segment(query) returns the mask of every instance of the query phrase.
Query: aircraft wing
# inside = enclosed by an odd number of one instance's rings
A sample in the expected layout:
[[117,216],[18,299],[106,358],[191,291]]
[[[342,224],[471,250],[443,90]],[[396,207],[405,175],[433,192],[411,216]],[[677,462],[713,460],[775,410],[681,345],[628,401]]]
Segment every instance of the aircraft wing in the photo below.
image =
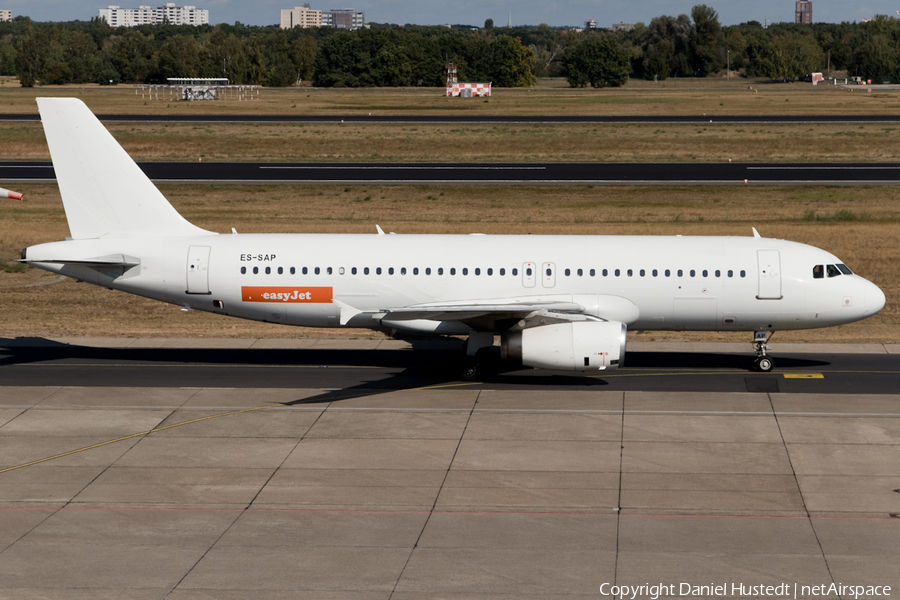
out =
[[523,318],[541,311],[563,313],[580,313],[585,310],[583,305],[570,302],[548,302],[544,303],[533,303],[483,304],[477,303],[465,304],[427,305],[390,309],[385,312],[384,319],[391,321],[414,320],[423,319],[445,321],[465,321],[475,318],[488,316],[499,319]]

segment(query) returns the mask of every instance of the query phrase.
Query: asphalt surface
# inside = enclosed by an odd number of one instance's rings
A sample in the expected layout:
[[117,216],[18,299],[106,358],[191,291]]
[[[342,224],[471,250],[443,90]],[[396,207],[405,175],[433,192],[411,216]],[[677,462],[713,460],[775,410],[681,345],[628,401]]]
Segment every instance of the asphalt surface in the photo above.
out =
[[[283,115],[133,115],[118,114],[114,115],[96,115],[103,122],[234,123],[248,122],[255,123],[289,122],[306,123],[375,123],[492,124],[578,124],[605,123],[620,124],[633,123],[668,124],[719,123],[800,124],[811,123],[900,123],[900,115],[721,115],[717,116],[697,115],[675,116],[646,115],[628,116],[553,116],[549,115],[519,116],[486,115],[482,116],[460,115],[337,115],[331,116]],[[39,114],[0,114],[0,121],[40,121]]]
[[766,392],[836,394],[886,394],[900,391],[900,354],[775,354],[775,371],[764,374],[753,371],[753,354],[649,352],[627,352],[624,368],[606,373],[582,374],[525,369],[501,365],[485,371],[473,382],[462,380],[461,353],[457,350],[238,349],[142,348],[100,348],[62,345],[0,349],[0,386],[26,386],[38,381],[44,385],[67,386],[119,386],[144,387],[221,386],[239,388],[311,388],[331,390],[305,402],[328,402],[407,389],[463,385],[470,389],[529,390],[578,390],[688,392]]
[[[163,183],[230,183],[253,184],[280,183],[375,183],[386,184],[427,183],[538,184],[766,184],[789,185],[830,184],[900,184],[900,163],[439,163],[262,163],[250,162],[230,163],[200,162],[144,162],[138,164],[152,180]],[[2,161],[0,165],[0,182],[12,183],[47,182],[56,180],[51,163],[42,161]]]

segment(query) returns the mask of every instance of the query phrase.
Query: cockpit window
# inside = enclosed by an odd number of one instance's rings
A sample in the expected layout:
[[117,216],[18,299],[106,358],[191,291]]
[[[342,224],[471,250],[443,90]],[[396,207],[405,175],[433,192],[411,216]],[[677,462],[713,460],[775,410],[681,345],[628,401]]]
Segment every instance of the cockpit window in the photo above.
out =
[[837,264],[836,266],[841,272],[842,273],[846,275],[852,275],[852,272],[846,265],[842,264]]
[[824,278],[824,265],[817,265],[813,267],[813,278],[815,279]]
[[827,275],[829,278],[839,276],[841,275],[841,271],[834,265],[826,265]]

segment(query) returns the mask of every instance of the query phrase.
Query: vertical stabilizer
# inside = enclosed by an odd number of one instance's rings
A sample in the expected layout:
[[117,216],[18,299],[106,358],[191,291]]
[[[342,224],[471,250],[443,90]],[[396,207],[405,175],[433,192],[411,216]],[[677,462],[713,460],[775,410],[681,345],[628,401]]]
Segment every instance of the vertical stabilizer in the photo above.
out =
[[82,101],[74,98],[38,98],[37,102],[72,237],[78,239],[151,235],[165,237],[206,235],[211,233],[193,225],[178,213]]

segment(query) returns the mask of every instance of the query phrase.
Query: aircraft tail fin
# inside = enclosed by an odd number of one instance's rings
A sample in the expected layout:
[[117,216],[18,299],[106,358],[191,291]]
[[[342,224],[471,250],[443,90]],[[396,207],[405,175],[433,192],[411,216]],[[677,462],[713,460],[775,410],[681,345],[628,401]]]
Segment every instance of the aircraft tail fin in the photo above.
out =
[[87,239],[149,235],[170,237],[204,235],[213,233],[194,226],[180,215],[82,101],[74,98],[38,98],[37,102],[71,233],[72,239]]

